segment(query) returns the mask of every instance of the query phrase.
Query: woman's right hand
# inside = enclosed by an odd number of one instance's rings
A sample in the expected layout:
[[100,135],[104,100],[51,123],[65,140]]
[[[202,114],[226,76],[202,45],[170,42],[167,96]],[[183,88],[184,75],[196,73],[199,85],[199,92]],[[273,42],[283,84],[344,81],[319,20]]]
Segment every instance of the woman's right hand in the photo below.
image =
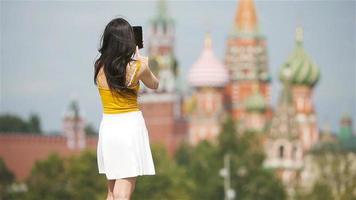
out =
[[137,60],[141,60],[139,61],[144,62],[148,63],[148,57],[146,56],[142,56],[140,55],[138,46],[136,46],[135,57],[133,57]]
[[157,89],[159,85],[159,81],[156,77],[152,72],[149,67],[148,62],[148,57],[146,56],[141,56],[139,52],[138,46],[136,46],[135,59],[140,61],[141,63],[141,67],[139,72],[138,73],[138,79],[142,81],[146,87],[150,88],[151,89]]

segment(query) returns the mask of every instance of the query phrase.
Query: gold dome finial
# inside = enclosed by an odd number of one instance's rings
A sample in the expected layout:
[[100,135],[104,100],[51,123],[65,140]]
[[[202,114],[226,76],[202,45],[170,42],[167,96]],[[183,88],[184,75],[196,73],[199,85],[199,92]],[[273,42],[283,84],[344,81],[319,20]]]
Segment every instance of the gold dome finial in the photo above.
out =
[[205,35],[204,44],[205,48],[212,48],[212,40],[210,32],[207,32]]

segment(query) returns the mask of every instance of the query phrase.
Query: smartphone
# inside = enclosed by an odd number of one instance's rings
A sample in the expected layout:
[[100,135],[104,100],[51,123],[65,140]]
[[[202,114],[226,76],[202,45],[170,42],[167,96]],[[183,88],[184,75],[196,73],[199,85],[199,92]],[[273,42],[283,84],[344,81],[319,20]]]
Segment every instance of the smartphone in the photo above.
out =
[[142,26],[133,26],[132,28],[133,28],[134,35],[136,42],[136,44],[140,50],[141,49],[143,48],[143,35]]

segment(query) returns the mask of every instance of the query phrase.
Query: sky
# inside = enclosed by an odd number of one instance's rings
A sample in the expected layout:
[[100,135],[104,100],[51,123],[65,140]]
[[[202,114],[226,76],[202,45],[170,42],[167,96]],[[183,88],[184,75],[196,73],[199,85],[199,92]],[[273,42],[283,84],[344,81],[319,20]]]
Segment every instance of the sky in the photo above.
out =
[[[0,51],[0,114],[12,113],[27,119],[31,113],[37,113],[41,119],[42,129],[47,132],[62,130],[62,116],[73,98],[77,99],[82,113],[86,121],[98,129],[102,114],[100,97],[93,81],[94,62],[97,57],[100,38],[106,24],[115,17],[124,17],[133,25],[142,25],[144,29],[144,36],[147,41],[148,21],[157,13],[157,1],[1,1]],[[355,103],[356,99],[356,60],[355,42],[356,30],[356,1],[269,1],[255,1],[260,29],[267,39],[269,67],[272,78],[272,106],[276,105],[281,86],[278,79],[278,71],[295,46],[295,28],[299,25],[304,28],[304,48],[321,70],[321,77],[314,89],[313,98],[320,129],[329,125],[332,131],[338,132],[340,118],[346,111],[355,121],[356,117]],[[204,34],[209,30],[212,36],[214,52],[219,59],[223,60],[226,48],[226,39],[233,25],[233,21],[237,7],[237,1],[167,1],[168,12],[174,18],[176,25],[175,51],[184,79],[188,70],[199,56],[203,46]],[[144,51],[140,54],[148,54]]]

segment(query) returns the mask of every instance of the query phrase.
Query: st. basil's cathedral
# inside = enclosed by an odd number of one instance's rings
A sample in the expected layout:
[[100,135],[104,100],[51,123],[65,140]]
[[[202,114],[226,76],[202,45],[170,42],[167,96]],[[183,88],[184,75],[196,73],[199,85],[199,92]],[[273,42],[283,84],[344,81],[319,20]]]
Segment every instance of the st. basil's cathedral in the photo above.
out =
[[154,92],[146,89],[142,90],[140,99],[144,115],[147,119],[147,125],[150,131],[152,141],[164,143],[172,154],[183,140],[194,146],[202,140],[215,141],[216,137],[221,131],[221,124],[225,114],[230,114],[234,119],[238,132],[256,132],[265,135],[265,147],[266,159],[264,163],[265,167],[274,169],[287,187],[292,188],[297,181],[303,179],[302,173],[304,156],[319,140],[319,133],[317,119],[313,103],[313,90],[320,77],[320,70],[303,48],[303,31],[302,27],[296,27],[295,38],[295,48],[280,68],[279,79],[282,86],[275,110],[271,105],[271,81],[272,77],[269,71],[267,46],[266,37],[259,30],[258,19],[253,0],[240,0],[237,9],[232,29],[228,36],[224,61],[219,59],[214,55],[213,42],[209,32],[205,34],[204,45],[199,56],[189,69],[186,78],[192,92],[186,97],[180,92],[178,81],[180,76],[178,63],[174,55],[174,23],[167,10],[164,1],[160,1],[158,15],[150,21],[149,42],[148,52],[151,66],[162,81],[159,90]]

